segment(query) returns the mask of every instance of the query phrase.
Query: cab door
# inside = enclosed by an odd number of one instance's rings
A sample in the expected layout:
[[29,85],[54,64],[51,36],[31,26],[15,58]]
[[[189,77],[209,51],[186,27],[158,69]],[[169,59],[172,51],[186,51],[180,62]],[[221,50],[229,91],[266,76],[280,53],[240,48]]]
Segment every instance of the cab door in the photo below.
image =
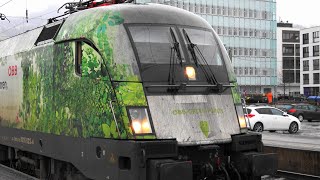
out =
[[283,112],[279,110],[274,108],[270,108],[270,109],[272,112],[274,118],[273,123],[274,123],[273,125],[275,129],[275,130],[279,130],[288,129],[288,128],[290,124],[290,119],[288,115],[284,115],[284,112]]
[[264,130],[272,130],[274,129],[274,125],[273,125],[275,122],[276,121],[274,115],[273,115],[271,110],[269,109],[271,108],[259,108],[255,110],[260,114],[261,117],[260,120],[263,124],[264,128]]
[[315,106],[311,105],[308,106],[310,117],[311,120],[316,120],[320,119],[320,113],[319,109]]

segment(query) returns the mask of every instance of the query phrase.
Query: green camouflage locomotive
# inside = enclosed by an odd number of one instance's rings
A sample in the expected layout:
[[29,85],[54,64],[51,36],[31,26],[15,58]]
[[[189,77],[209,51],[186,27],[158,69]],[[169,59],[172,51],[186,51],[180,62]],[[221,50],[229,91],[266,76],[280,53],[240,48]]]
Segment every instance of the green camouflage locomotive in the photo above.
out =
[[42,179],[77,179],[138,180],[169,180],[184,179],[191,180],[214,179],[259,179],[262,175],[275,173],[277,166],[275,154],[262,154],[261,134],[248,134],[240,97],[230,61],[223,45],[210,25],[197,15],[174,7],[152,4],[132,4],[126,3],[102,7],[92,8],[73,13],[66,18],[51,22],[44,26],[0,42],[0,139],[0,160],[13,166],[30,172]]

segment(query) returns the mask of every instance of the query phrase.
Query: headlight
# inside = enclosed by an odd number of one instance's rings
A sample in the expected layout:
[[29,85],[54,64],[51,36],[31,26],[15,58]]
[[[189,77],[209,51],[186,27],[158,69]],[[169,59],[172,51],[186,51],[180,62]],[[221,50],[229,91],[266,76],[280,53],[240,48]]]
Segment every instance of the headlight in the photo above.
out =
[[137,107],[131,108],[132,107],[128,108],[128,113],[130,117],[131,123],[132,128],[135,134],[152,134],[153,132],[150,121],[148,113],[147,108],[143,107]]
[[245,118],[242,105],[236,105],[236,107],[238,119],[240,126],[241,129],[247,129],[247,125],[246,118]]
[[185,72],[189,80],[196,80],[196,72],[194,68],[195,67],[188,66],[185,68]]

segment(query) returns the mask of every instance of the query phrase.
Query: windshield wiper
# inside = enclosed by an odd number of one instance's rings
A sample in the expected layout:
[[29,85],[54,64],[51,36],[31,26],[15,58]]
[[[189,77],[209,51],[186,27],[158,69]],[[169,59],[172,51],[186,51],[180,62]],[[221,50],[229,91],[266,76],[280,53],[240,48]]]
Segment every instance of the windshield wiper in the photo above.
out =
[[170,33],[173,40],[174,45],[173,47],[177,55],[180,65],[182,66],[182,57],[181,55],[179,42],[178,42],[173,30],[172,29],[171,27],[170,29]]
[[170,34],[173,41],[173,47],[171,47],[170,60],[169,72],[168,81],[169,84],[172,85],[175,83],[175,68],[176,62],[175,55],[171,52],[174,50],[181,66],[182,66],[182,59],[181,55],[179,42],[178,42],[173,30],[170,27]]
[[[208,83],[212,84],[219,85],[219,83],[215,77],[215,76],[210,67],[209,66],[209,65],[205,58],[198,47],[197,44],[192,43],[191,39],[190,38],[185,29],[183,29],[183,33],[185,37],[188,42],[188,49],[190,52],[193,60],[196,66],[201,68],[208,82]],[[200,56],[205,65],[207,65],[207,66],[209,70],[209,73],[201,62],[199,63],[195,50],[197,50],[197,52]]]

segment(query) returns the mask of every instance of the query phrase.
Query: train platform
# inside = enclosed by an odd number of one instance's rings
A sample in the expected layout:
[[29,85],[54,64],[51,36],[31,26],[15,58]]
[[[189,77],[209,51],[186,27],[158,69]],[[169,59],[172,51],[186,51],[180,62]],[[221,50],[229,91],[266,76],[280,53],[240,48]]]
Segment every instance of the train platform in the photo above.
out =
[[275,147],[292,149],[299,150],[315,151],[320,152],[320,138],[315,136],[314,137],[310,136],[301,136],[290,134],[267,133],[263,133],[262,138],[263,142],[265,146]]
[[266,133],[265,133],[263,133],[262,138],[264,145],[264,153],[276,153],[278,156],[278,173],[289,175],[297,178],[294,179],[320,179],[320,142],[319,137],[315,136],[304,136],[300,134],[295,135],[295,134]]
[[28,175],[22,173],[13,169],[12,169],[0,164],[0,180],[39,180],[35,178]]

